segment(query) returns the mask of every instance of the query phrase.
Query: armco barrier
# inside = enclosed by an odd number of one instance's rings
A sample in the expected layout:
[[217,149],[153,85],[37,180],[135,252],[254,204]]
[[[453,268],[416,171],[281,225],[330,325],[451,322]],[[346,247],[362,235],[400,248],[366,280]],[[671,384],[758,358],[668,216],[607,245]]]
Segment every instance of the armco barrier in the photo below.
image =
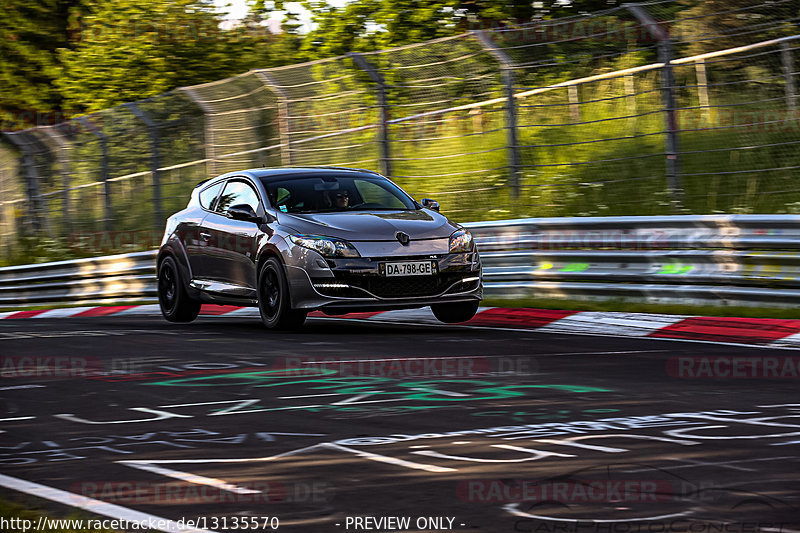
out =
[[[523,219],[465,224],[474,234],[483,258],[486,297],[618,300],[710,305],[789,306],[800,305],[800,215],[710,215],[694,216]],[[155,251],[5,268],[0,269],[0,307],[20,307],[38,304],[141,300],[153,300],[155,296]]]
[[119,255],[0,268],[0,307],[26,307],[31,305],[136,300],[154,300],[156,296],[155,269],[156,250]]

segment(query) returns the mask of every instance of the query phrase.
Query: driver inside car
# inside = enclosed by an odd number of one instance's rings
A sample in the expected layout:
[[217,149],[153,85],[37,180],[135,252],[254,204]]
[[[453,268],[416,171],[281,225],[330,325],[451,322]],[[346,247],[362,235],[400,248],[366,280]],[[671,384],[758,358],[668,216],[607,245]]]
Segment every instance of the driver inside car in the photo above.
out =
[[331,197],[332,196],[334,207],[341,209],[349,207],[349,194],[347,190],[340,190],[332,193]]

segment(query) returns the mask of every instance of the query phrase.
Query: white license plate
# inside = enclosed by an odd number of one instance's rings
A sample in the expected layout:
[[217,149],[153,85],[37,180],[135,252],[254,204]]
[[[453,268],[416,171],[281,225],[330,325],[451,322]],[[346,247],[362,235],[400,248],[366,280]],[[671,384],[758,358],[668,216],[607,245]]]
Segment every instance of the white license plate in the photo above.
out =
[[407,276],[430,275],[434,273],[433,261],[425,261],[423,262],[401,262],[385,263],[384,275],[388,277],[397,276]]

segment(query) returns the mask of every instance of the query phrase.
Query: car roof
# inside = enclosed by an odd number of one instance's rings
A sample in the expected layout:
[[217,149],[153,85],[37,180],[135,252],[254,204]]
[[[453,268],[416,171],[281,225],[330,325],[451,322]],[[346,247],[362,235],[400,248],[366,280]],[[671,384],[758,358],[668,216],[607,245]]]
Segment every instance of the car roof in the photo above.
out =
[[302,175],[308,176],[318,174],[324,174],[328,175],[335,174],[343,175],[350,174],[363,174],[365,173],[380,176],[377,172],[369,170],[343,167],[327,166],[308,166],[304,167],[295,167],[265,168],[253,169],[246,171],[254,177],[261,179],[265,178],[297,176]]
[[227,178],[236,176],[247,175],[258,179],[305,175],[324,174],[328,175],[335,174],[371,174],[377,176],[381,176],[378,172],[366,169],[330,166],[301,166],[296,167],[256,168],[231,172],[202,181],[194,187],[198,187],[213,180],[220,178]]

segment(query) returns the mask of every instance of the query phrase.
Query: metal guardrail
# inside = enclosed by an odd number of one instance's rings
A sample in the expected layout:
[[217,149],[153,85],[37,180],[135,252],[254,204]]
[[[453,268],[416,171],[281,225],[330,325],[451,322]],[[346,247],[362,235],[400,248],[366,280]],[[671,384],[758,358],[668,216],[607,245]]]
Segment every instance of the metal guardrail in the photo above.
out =
[[131,300],[147,300],[156,298],[155,267],[156,250],[119,255],[0,268],[0,307],[27,307],[38,304],[89,303],[117,302]]
[[[487,297],[617,300],[708,305],[793,306],[800,303],[800,216],[788,215],[542,218],[465,224],[474,234],[483,258],[485,287]],[[0,307],[21,307],[54,303],[90,303],[133,300],[154,300],[156,295],[154,251],[86,259],[0,268]]]
[[512,299],[527,298],[618,300],[668,304],[765,306],[776,307],[792,306],[800,303],[800,215],[688,215],[684,216],[547,218],[474,223],[469,225],[482,253],[487,296]]

